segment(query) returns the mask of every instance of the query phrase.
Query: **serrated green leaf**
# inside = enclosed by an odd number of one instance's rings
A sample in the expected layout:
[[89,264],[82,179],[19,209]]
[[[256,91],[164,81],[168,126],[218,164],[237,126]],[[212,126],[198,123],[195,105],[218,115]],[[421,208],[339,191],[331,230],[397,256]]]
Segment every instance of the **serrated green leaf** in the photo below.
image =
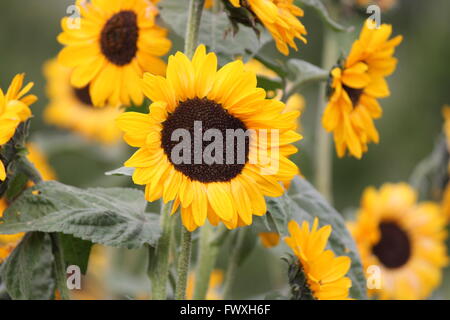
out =
[[135,189],[119,188],[94,188],[85,190],[65,185],[55,181],[47,181],[28,189],[4,212],[4,223],[0,225],[0,234],[12,234],[20,232],[36,231],[49,232],[60,232],[93,242],[116,247],[139,248],[145,243],[155,245],[160,235],[159,216],[145,212],[147,204],[141,191]]
[[85,274],[87,270],[90,252],[91,252],[92,242],[74,237],[75,236],[64,234],[60,234],[60,240],[64,258],[64,260],[67,266],[74,265],[78,266],[82,274]]
[[[204,44],[217,53],[223,63],[233,60],[238,56],[242,56],[245,61],[252,57],[261,49],[264,44],[268,43],[271,39],[270,35],[266,32],[261,32],[259,39],[252,28],[241,25],[238,32],[234,36],[232,26],[225,11],[214,13],[208,10],[203,10],[199,34],[199,42]],[[183,38],[185,37],[187,17],[189,1],[169,0],[163,0],[160,5],[160,15],[164,22],[178,35]]]
[[320,17],[325,23],[327,26],[336,31],[348,31],[351,29],[338,23],[332,19],[327,9],[324,5],[320,0],[298,0],[297,2],[304,4],[304,6],[312,8],[313,10],[317,12]]
[[290,220],[295,220],[300,224],[305,220],[312,223],[315,217],[319,218],[320,225],[331,225],[333,230],[329,239],[328,247],[337,255],[346,255],[350,257],[352,261],[351,268],[348,275],[352,280],[353,284],[350,293],[353,298],[358,299],[366,299],[366,283],[359,255],[354,242],[346,227],[345,222],[341,214],[334,209],[311,184],[304,179],[296,176],[291,183],[288,193],[279,198],[266,198],[267,203],[268,213],[262,218],[264,224],[268,231],[278,232],[282,236],[288,235],[287,225]]
[[122,167],[106,172],[105,171],[105,175],[110,176],[132,176],[135,170],[135,168],[123,167]]
[[53,273],[54,255],[53,257],[50,235],[38,232],[33,232],[25,235],[20,243],[8,258],[2,269],[2,277],[9,295],[14,299],[21,300],[48,300],[54,297],[55,283]]

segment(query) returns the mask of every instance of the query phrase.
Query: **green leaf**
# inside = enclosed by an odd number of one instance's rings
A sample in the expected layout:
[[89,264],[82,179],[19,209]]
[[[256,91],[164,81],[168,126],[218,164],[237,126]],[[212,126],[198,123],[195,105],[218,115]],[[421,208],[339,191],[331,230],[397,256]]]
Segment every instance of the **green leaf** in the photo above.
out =
[[273,225],[269,221],[267,225],[270,231],[279,232],[282,236],[287,235],[287,225],[288,221],[293,219],[300,224],[305,220],[312,223],[315,217],[318,217],[320,225],[331,225],[333,230],[329,239],[328,247],[337,255],[340,256],[346,255],[350,257],[352,261],[351,268],[348,275],[351,279],[353,284],[350,293],[351,297],[358,299],[366,299],[366,283],[358,251],[354,242],[346,227],[345,222],[341,214],[334,209],[311,184],[304,179],[299,177],[295,177],[292,182],[287,195],[277,198],[268,198],[267,200],[269,215],[267,219],[273,219]]
[[[237,56],[242,56],[245,61],[252,57],[267,43],[272,39],[267,32],[261,32],[259,39],[252,28],[241,25],[237,34],[233,34],[233,29],[226,13],[222,11],[217,13],[205,9],[202,14],[201,23],[199,33],[199,42],[204,44],[217,53],[220,58],[222,58],[222,63],[233,60]],[[163,0],[160,5],[160,15],[164,22],[178,35],[183,38],[185,37],[187,16],[189,1],[169,0]]]
[[299,86],[307,82],[314,81],[324,81],[328,79],[329,75],[329,71],[323,69],[306,61],[298,59],[290,59],[287,63],[288,76],[287,74],[288,79],[292,81],[294,86]]
[[78,266],[80,269],[82,274],[85,274],[87,270],[90,252],[91,252],[92,242],[85,240],[80,239],[75,237],[71,235],[61,234],[60,239],[64,257],[65,262],[67,266],[74,265]]
[[6,288],[11,298],[19,300],[48,300],[53,298],[55,287],[53,272],[54,257],[52,253],[52,249],[50,235],[38,232],[27,233],[15,250],[11,253],[2,269],[2,278],[6,285]]
[[20,232],[36,231],[49,232],[60,232],[93,242],[111,246],[133,248],[139,248],[145,243],[155,245],[160,235],[159,215],[147,213],[145,209],[147,204],[141,191],[135,189],[119,188],[94,188],[85,190],[69,186],[53,181],[47,181],[26,190],[4,213],[4,223],[0,225],[0,234],[12,234]]
[[132,176],[135,170],[135,168],[123,167],[122,167],[106,172],[105,171],[105,175],[110,176]]
[[332,19],[327,9],[324,5],[320,0],[299,0],[297,1],[305,5],[304,6],[312,8],[320,17],[325,23],[327,26],[336,31],[344,31],[348,32],[351,28],[350,28],[343,26]]

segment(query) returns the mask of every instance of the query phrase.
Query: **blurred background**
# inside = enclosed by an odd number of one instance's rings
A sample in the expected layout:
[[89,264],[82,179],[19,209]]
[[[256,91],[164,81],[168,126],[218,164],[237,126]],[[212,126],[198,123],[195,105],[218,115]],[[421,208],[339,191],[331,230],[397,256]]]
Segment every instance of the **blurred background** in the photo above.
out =
[[[393,24],[394,35],[401,34],[405,37],[396,53],[399,63],[396,72],[388,79],[392,96],[381,101],[384,111],[383,117],[375,122],[380,134],[380,145],[370,144],[368,153],[360,161],[350,158],[334,159],[334,206],[343,213],[358,207],[361,194],[365,187],[372,185],[377,187],[386,182],[408,181],[415,166],[432,151],[435,142],[442,129],[442,105],[450,103],[450,94],[448,77],[450,72],[450,18],[450,0],[425,1],[421,0],[403,0],[393,9],[382,14],[382,22]],[[1,0],[0,8],[0,85],[5,90],[16,73],[26,72],[26,79],[35,83],[33,91],[40,99],[32,107],[35,118],[32,122],[32,139],[42,147],[61,182],[81,187],[125,185],[129,184],[129,178],[103,176],[104,172],[119,167],[132,151],[123,144],[105,147],[82,139],[70,136],[68,132],[46,125],[42,119],[42,113],[48,102],[45,90],[46,83],[42,70],[44,62],[56,56],[61,47],[55,39],[60,31],[60,20],[66,13],[68,6],[73,4],[74,0]],[[267,250],[258,245],[244,267],[247,272],[242,272],[235,288],[236,298],[246,298],[260,294],[275,286],[281,287],[284,281],[284,263],[278,259],[281,248]],[[312,158],[314,142],[314,123],[316,115],[317,85],[309,85],[300,90],[306,100],[306,108],[302,118],[304,139],[300,145],[301,151],[297,162],[307,178],[312,178]],[[320,66],[323,25],[314,11],[306,10],[303,21],[308,31],[308,45],[299,44],[300,51],[289,57],[303,59]],[[348,52],[352,40],[357,37],[363,21],[367,16],[362,12],[348,11],[341,21],[344,25],[355,26],[355,31],[339,37],[339,44],[343,52]],[[265,53],[285,58],[276,52],[273,42],[263,48]],[[175,50],[181,47],[180,39],[173,37]],[[266,282],[257,281],[262,273],[269,274]],[[440,293],[450,299],[450,287]],[[118,288],[133,280],[124,280]],[[131,276],[138,285],[146,286]]]

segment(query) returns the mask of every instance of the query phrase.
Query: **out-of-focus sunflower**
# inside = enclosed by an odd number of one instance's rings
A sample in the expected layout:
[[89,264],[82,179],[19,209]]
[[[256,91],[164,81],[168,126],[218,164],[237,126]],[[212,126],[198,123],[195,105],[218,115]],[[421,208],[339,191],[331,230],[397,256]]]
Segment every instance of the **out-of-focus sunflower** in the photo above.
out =
[[[442,108],[442,112],[444,119],[443,131],[444,135],[446,141],[447,153],[450,153],[450,106],[446,105]],[[443,186],[442,199],[442,207],[444,215],[447,217],[448,221],[450,221],[450,183],[447,181],[446,185]],[[450,177],[450,164],[449,162],[447,172],[447,177]]]
[[[208,288],[206,295],[206,300],[219,300],[223,298],[218,291],[223,282],[223,272],[220,270],[213,270],[210,276]],[[188,300],[192,300],[194,295],[195,279],[195,273],[191,272],[188,277],[188,280],[186,290],[186,296]]]
[[263,246],[267,248],[271,248],[276,246],[279,244],[280,238],[279,234],[276,232],[260,232],[258,235]]
[[364,26],[359,39],[355,41],[349,55],[342,65],[331,70],[332,81],[331,85],[332,93],[323,116],[323,125],[326,130],[334,132],[334,139],[337,153],[339,157],[343,157],[347,149],[351,155],[357,158],[361,158],[363,153],[368,150],[368,142],[379,143],[379,134],[372,120],[382,117],[382,109],[377,99],[389,96],[390,92],[385,77],[389,75],[395,70],[397,61],[393,56],[395,49],[403,39],[399,36],[389,39],[392,32],[392,26],[384,24],[378,29],[372,28],[373,21],[368,20]]
[[371,266],[380,267],[380,289],[372,288],[369,293],[383,299],[426,299],[440,283],[442,275],[442,268],[449,262],[446,253],[445,239],[447,235],[444,229],[445,221],[439,206],[433,203],[416,203],[417,197],[415,192],[408,184],[384,184],[379,191],[369,188],[364,192],[356,221],[349,224],[349,228],[358,246],[363,265],[366,270]]
[[270,32],[275,41],[278,50],[285,55],[289,55],[289,47],[298,50],[295,39],[299,39],[305,43],[307,42],[305,36],[307,32],[305,27],[297,17],[303,17],[304,13],[302,9],[298,7],[294,4],[294,0],[247,0],[243,1],[237,0],[228,0],[236,7],[244,7],[251,11],[256,17],[259,22],[264,25],[266,29]]
[[[35,165],[36,168],[40,173],[44,181],[45,180],[55,180],[55,174],[52,168],[48,164],[44,154],[42,153],[36,145],[32,144],[27,144],[27,148],[29,152],[27,156],[28,160]],[[20,241],[24,235],[24,233],[17,233],[19,234],[5,235],[0,235],[0,264],[4,261],[14,249]],[[7,199],[4,197],[0,199],[0,218],[3,217],[4,211],[8,208],[8,204]]]
[[[29,106],[34,103],[38,98],[34,95],[27,95],[33,86],[32,82],[29,83],[22,88],[25,74],[18,74],[13,79],[5,95],[0,87],[0,148],[11,139],[20,123],[26,121],[32,114]],[[2,159],[0,157],[0,181],[6,180],[6,169]]]
[[[147,201],[153,201],[162,197],[165,203],[174,199],[173,213],[180,207],[184,226],[191,231],[204,224],[207,217],[214,226],[221,221],[229,228],[252,224],[252,215],[263,215],[267,212],[264,196],[278,196],[285,192],[280,182],[289,182],[298,172],[297,166],[287,158],[298,150],[291,143],[300,140],[302,136],[294,131],[299,112],[282,113],[285,107],[281,101],[265,98],[265,90],[256,87],[256,74],[245,71],[242,61],[235,61],[226,65],[217,71],[217,56],[213,53],[206,54],[206,48],[202,45],[197,48],[192,61],[180,52],[169,58],[166,78],[145,73],[143,84],[144,92],[153,102],[150,108],[150,114],[127,112],[118,117],[118,125],[125,133],[124,138],[127,143],[140,149],[126,162],[124,166],[136,168],[132,178],[136,184],[146,185],[145,194]],[[214,133],[215,146],[220,150],[210,160],[205,150],[211,143],[201,139],[205,133]],[[230,131],[241,136],[236,143],[235,136],[230,136]],[[183,151],[174,135],[183,141]],[[232,140],[226,143],[227,131]],[[199,142],[195,137],[200,136]]]
[[65,66],[74,68],[71,78],[71,83],[74,87],[82,89],[89,85],[89,90],[94,106],[115,105],[130,105],[131,101],[136,105],[141,105],[143,101],[143,95],[140,84],[140,80],[144,72],[149,72],[160,75],[164,75],[166,66],[164,62],[160,57],[165,55],[171,47],[171,42],[167,37],[167,30],[156,25],[155,18],[158,13],[156,6],[150,1],[144,0],[93,0],[89,2],[82,0],[77,0],[77,5],[80,10],[81,17],[78,25],[68,17],[63,18],[61,23],[63,31],[58,37],[58,41],[65,46],[59,54],[59,61]]
[[300,262],[300,266],[306,278],[308,287],[311,291],[314,298],[320,300],[344,300],[349,299],[349,289],[352,284],[351,279],[345,276],[349,270],[351,265],[351,259],[346,256],[342,256],[336,257],[332,250],[325,250],[332,229],[329,224],[318,229],[319,220],[315,218],[312,228],[310,229],[309,222],[303,221],[301,228],[296,221],[290,221],[288,226],[290,237],[285,238],[285,242],[289,245]]
[[47,123],[73,131],[90,140],[98,141],[107,144],[118,142],[121,137],[121,131],[116,127],[115,119],[123,112],[115,106],[106,106],[103,108],[97,108],[93,106],[89,91],[89,86],[80,89],[73,87],[70,83],[71,70],[61,65],[55,60],[51,60],[45,66],[44,70],[47,80],[47,92],[50,102],[44,113],[44,118]]
[[357,5],[366,7],[374,4],[379,6],[382,11],[387,11],[391,9],[395,6],[396,6],[398,1],[396,0],[355,0]]

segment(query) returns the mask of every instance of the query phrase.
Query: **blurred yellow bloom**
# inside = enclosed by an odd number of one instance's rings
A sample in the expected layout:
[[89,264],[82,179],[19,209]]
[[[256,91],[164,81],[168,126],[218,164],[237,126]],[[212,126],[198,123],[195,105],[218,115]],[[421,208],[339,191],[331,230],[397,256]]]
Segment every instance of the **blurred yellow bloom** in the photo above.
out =
[[[220,295],[219,290],[223,282],[223,272],[220,270],[213,270],[212,274],[211,272],[208,289],[206,296],[206,300],[221,300],[222,296]],[[191,272],[188,277],[188,280],[186,290],[186,294],[187,300],[192,300],[194,295],[195,281],[195,273]]]
[[71,70],[61,65],[55,60],[51,60],[45,64],[44,72],[47,79],[47,94],[49,98],[49,104],[44,112],[44,118],[47,123],[55,125],[62,128],[70,130],[90,140],[108,144],[117,143],[121,138],[121,132],[116,125],[115,120],[123,111],[114,106],[106,106],[103,108],[97,108],[93,106],[88,87],[80,89],[73,87],[70,83]]
[[298,7],[294,4],[294,0],[248,0],[244,1],[234,0],[228,0],[236,7],[245,7],[251,11],[272,35],[279,51],[285,55],[289,55],[289,47],[293,48],[297,51],[297,46],[295,43],[295,37],[306,43],[306,38],[304,37],[307,33],[306,29],[297,17],[303,17],[304,13],[302,9]]
[[336,257],[332,250],[325,250],[332,228],[328,225],[318,229],[319,220],[315,218],[311,229],[308,221],[303,221],[301,228],[296,221],[290,221],[288,226],[290,237],[285,238],[285,242],[289,245],[298,259],[301,267],[306,277],[308,285],[315,299],[322,300],[345,300],[349,299],[349,289],[352,285],[351,279],[345,276],[350,269],[351,259],[346,256],[342,256]]
[[158,26],[155,21],[158,11],[155,5],[146,0],[112,0],[108,1],[98,0],[87,1],[77,0],[76,4],[80,10],[81,16],[79,24],[71,18],[67,17],[62,19],[61,24],[63,31],[58,37],[58,41],[65,46],[61,51],[58,58],[63,65],[74,69],[71,75],[71,85],[80,89],[86,88],[89,84],[89,93],[94,106],[114,105],[113,106],[134,104],[140,106],[143,102],[143,94],[141,89],[140,80],[144,72],[149,72],[160,75],[165,74],[166,64],[161,58],[170,50],[171,42],[167,37],[167,30]]
[[[33,82],[29,83],[22,88],[25,74],[18,74],[13,79],[6,93],[6,95],[0,87],[0,148],[12,138],[19,124],[30,118],[32,114],[29,106],[37,100],[37,97],[33,95],[25,95],[30,91],[33,86]],[[6,178],[6,168],[0,157],[0,181],[4,181]]]
[[409,185],[402,183],[398,184],[384,184],[379,191],[373,188],[367,188],[362,196],[361,205],[355,222],[349,223],[349,228],[356,242],[366,273],[370,267],[379,268],[379,288],[370,288],[369,293],[383,299],[424,299],[430,296],[431,292],[440,285],[442,274],[442,268],[448,263],[447,250],[445,243],[447,235],[445,229],[445,220],[438,205],[429,202],[417,203],[417,194]]
[[329,132],[333,132],[336,150],[339,157],[343,157],[346,153],[347,149],[351,155],[359,159],[368,149],[368,142],[379,143],[379,134],[372,120],[382,117],[382,109],[377,99],[389,96],[390,92],[385,77],[391,74],[396,69],[397,59],[393,57],[396,48],[402,41],[403,37],[399,36],[389,39],[392,32],[392,26],[384,24],[377,29],[371,27],[371,23],[368,19],[362,30],[359,39],[354,42],[350,53],[342,66],[334,68],[331,72],[332,80],[332,93],[322,119],[324,128]]
[[280,238],[279,234],[276,232],[260,232],[258,235],[263,246],[267,248],[271,248],[276,246],[279,244]]

